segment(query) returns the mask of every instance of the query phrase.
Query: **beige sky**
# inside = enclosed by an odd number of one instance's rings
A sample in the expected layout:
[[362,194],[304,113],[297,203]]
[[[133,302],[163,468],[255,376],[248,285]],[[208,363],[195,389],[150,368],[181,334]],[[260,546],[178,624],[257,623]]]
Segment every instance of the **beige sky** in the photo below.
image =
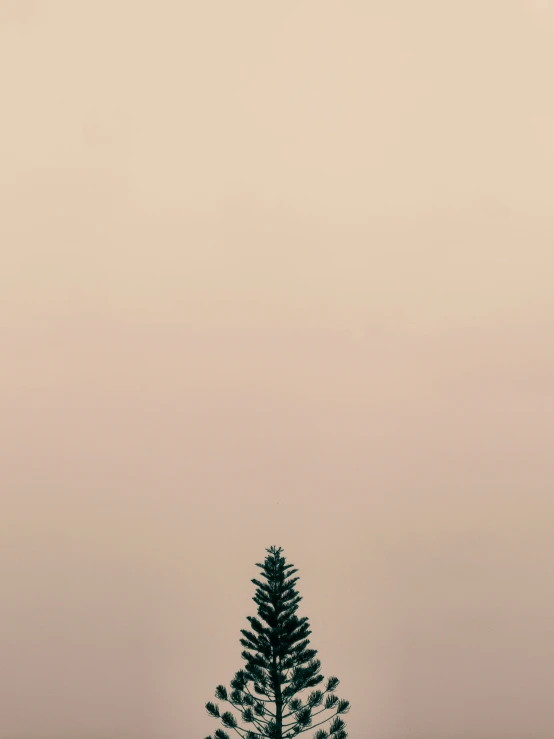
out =
[[0,739],[202,739],[218,727],[203,705],[241,666],[239,634],[255,611],[251,581],[267,546],[280,545],[301,576],[299,587],[325,674],[341,678],[340,696],[352,701],[347,730],[354,739],[552,739],[554,665],[553,484],[554,468],[554,4],[548,0],[343,0],[249,1],[0,0],[0,176],[1,494]]

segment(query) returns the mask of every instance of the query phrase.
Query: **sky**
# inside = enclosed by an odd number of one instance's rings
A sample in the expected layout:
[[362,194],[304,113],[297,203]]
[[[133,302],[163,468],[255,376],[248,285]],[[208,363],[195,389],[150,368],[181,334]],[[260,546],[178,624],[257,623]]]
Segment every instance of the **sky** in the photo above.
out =
[[267,548],[276,544],[299,570],[300,616],[308,615],[323,674],[341,678],[337,693],[352,703],[346,726],[353,739],[552,739],[554,664],[553,484],[554,393],[554,5],[547,0],[342,0],[155,2],[123,0],[0,0],[0,304],[0,586],[0,739],[202,739],[218,728],[203,706],[242,667],[240,633],[256,610],[252,583]]

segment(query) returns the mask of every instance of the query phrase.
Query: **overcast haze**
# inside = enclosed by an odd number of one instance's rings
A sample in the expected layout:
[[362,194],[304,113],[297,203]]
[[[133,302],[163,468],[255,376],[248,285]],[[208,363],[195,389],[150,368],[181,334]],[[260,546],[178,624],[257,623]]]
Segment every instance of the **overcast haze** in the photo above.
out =
[[554,732],[553,418],[554,414],[554,5],[548,0],[337,0],[253,1],[0,0],[0,294],[1,298],[0,739],[202,739],[218,727],[203,706],[242,667],[240,631],[255,612],[253,578],[268,546],[277,545],[299,570],[300,616],[308,616],[324,674],[341,678],[338,694],[352,702],[346,723],[351,739],[552,739]]

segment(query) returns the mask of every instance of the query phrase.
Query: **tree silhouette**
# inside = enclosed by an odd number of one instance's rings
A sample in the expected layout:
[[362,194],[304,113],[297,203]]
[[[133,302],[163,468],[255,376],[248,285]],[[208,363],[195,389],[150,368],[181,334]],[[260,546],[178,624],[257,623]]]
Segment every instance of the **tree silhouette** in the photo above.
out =
[[[299,618],[296,614],[301,597],[295,588],[298,577],[292,577],[298,570],[286,562],[281,548],[270,547],[263,564],[257,563],[266,582],[252,579],[257,588],[253,599],[258,607],[258,617],[247,617],[252,630],[240,629],[243,636],[239,642],[246,648],[241,655],[246,663],[245,668],[237,672],[230,684],[230,693],[223,684],[216,687],[215,698],[232,704],[247,728],[239,726],[236,716],[229,710],[221,713],[218,705],[211,702],[206,703],[206,710],[213,717],[220,719],[224,727],[233,730],[243,739],[292,739],[300,734],[332,720],[327,730],[318,729],[312,739],[346,739],[345,723],[341,717],[351,708],[349,702],[336,696],[334,692],[339,683],[338,677],[328,677],[324,690],[315,688],[325,679],[320,673],[321,662],[315,658],[318,651],[309,648],[309,625],[307,617]],[[229,734],[219,727],[214,734],[215,739],[230,739]],[[308,688],[314,688],[303,701],[297,695]],[[333,712],[320,721],[319,715],[327,711]]]

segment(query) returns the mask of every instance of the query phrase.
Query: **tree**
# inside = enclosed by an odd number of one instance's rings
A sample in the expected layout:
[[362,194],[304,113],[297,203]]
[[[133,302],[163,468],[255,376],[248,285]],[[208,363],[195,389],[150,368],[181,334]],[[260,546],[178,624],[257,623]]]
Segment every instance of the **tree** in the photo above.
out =
[[[221,713],[218,705],[211,702],[206,703],[206,710],[212,717],[220,719],[225,728],[233,729],[242,739],[292,739],[302,733],[333,719],[327,730],[322,728],[315,732],[312,739],[346,739],[345,723],[341,716],[350,709],[349,701],[336,697],[334,692],[339,683],[338,677],[328,677],[324,690],[315,688],[325,680],[320,671],[321,662],[315,658],[318,651],[309,648],[309,625],[307,617],[299,618],[296,614],[301,597],[294,586],[299,577],[292,577],[298,570],[291,564],[287,564],[281,548],[270,547],[263,564],[257,563],[266,582],[252,579],[257,588],[253,599],[258,607],[258,617],[247,617],[252,630],[241,629],[240,643],[245,649],[241,655],[246,663],[245,668],[237,672],[230,684],[230,693],[223,684],[216,687],[215,698],[228,702],[239,714],[247,729],[239,726],[236,716],[229,710]],[[215,739],[230,739],[229,735],[222,729],[215,730]],[[297,695],[308,688],[314,688],[303,701]],[[319,715],[327,710],[333,712],[324,719],[319,721]],[[311,710],[317,707],[322,707],[315,712]]]

